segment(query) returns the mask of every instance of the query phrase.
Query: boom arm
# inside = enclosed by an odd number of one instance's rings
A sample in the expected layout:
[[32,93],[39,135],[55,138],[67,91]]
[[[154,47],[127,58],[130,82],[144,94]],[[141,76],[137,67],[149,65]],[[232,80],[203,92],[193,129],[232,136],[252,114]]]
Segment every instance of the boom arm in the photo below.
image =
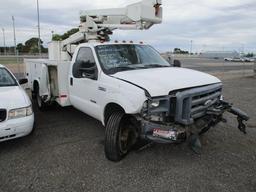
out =
[[81,11],[80,16],[81,23],[79,27],[79,32],[78,32],[62,42],[62,48],[66,47],[67,45],[76,44],[82,42],[87,42],[91,40],[98,40],[109,41],[109,35],[111,35],[115,29],[128,30],[144,30],[149,29],[152,25],[162,23],[162,0],[141,0],[143,1],[133,4],[126,6],[128,7],[123,8],[107,9],[97,10]]

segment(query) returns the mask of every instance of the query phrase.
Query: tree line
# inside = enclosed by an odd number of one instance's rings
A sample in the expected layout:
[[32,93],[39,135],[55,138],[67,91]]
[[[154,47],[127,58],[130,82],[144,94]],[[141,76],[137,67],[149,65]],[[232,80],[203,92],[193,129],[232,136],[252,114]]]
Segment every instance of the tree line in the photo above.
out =
[[[31,38],[24,43],[25,44],[20,43],[17,45],[17,49],[19,53],[37,53],[39,52],[38,41],[39,39],[35,37],[34,37],[32,38]],[[47,53],[48,51],[48,49],[43,46],[43,42],[40,38],[40,44],[42,53]]]
[[[31,54],[35,54],[39,52],[38,47],[38,38],[34,37],[32,37],[23,44],[24,43],[19,43],[16,48],[18,52],[18,53],[25,54],[23,53]],[[53,34],[52,39],[54,41],[61,41],[66,39],[75,33],[79,31],[79,29],[78,28],[74,28],[68,31],[63,34]],[[15,53],[15,49],[14,46],[11,46],[7,47],[0,47],[0,53],[4,53],[5,50],[8,54],[12,53],[11,54]],[[48,48],[46,48],[43,46],[43,42],[40,38],[40,44],[42,53],[46,53],[48,52]]]
[[[23,53],[31,54],[35,54],[39,52],[38,47],[38,38],[34,37],[28,40],[23,44],[24,43],[19,43],[16,48],[17,52],[22,54]],[[13,46],[10,46],[6,47],[0,47],[0,53],[4,53],[6,51],[7,54],[14,54],[15,52],[15,47]],[[44,41],[40,40],[40,44],[42,53],[47,53],[48,51],[48,49],[43,46],[43,42]]]

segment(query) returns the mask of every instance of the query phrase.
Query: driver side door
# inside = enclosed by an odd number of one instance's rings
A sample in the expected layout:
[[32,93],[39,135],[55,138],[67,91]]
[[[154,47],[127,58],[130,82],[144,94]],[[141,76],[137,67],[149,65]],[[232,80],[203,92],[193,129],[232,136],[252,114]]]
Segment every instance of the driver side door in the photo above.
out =
[[97,67],[93,53],[91,48],[87,47],[83,47],[79,49],[76,60],[72,68],[72,74],[70,77],[69,87],[70,93],[70,100],[73,106],[78,109],[91,116],[97,119],[101,118],[100,117],[100,108],[98,102],[97,92],[98,86],[98,72]]

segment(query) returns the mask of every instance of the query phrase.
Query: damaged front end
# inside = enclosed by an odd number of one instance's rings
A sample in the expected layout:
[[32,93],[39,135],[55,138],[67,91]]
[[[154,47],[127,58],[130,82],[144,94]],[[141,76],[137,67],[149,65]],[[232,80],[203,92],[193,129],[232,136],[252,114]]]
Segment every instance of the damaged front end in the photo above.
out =
[[168,96],[151,98],[145,102],[141,114],[142,117],[141,122],[142,127],[141,136],[145,139],[160,143],[176,143],[185,141],[189,139],[192,145],[200,145],[198,137],[220,122],[227,122],[223,117],[223,112],[228,112],[236,116],[237,116],[239,130],[246,134],[246,127],[243,121],[248,121],[249,119],[248,115],[242,111],[234,107],[230,104],[222,100],[222,83],[216,84],[170,92]]

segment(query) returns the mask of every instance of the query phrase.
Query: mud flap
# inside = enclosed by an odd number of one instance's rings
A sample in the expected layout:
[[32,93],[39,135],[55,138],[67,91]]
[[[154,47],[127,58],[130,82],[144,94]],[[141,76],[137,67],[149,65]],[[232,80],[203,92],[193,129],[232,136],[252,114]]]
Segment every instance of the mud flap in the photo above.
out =
[[199,135],[195,134],[191,134],[188,139],[189,143],[189,146],[192,150],[194,152],[197,154],[201,154],[202,149],[202,145],[200,139],[199,140]]

